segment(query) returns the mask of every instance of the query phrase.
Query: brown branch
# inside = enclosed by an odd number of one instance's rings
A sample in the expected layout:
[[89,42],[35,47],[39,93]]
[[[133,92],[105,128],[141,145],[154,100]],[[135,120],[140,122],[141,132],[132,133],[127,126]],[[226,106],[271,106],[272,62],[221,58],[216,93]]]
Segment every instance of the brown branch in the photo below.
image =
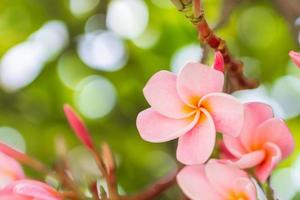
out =
[[199,19],[196,24],[199,34],[199,39],[210,46],[212,48],[216,51],[220,51],[222,54],[224,59],[225,67],[225,71],[228,77],[229,85],[229,91],[227,92],[231,92],[242,89],[254,88],[257,86],[257,82],[246,78],[243,73],[243,63],[239,60],[236,59],[232,57],[226,44],[224,40],[220,38],[216,35],[215,34],[209,26],[204,16],[204,15],[203,11],[202,13],[199,17]]
[[203,10],[199,12],[194,12],[193,4],[193,0],[172,0],[174,4],[176,2],[175,6],[176,6],[178,10],[185,14],[185,15],[197,28],[199,34],[199,38],[202,42],[207,44],[213,49],[222,53],[224,59],[225,67],[225,72],[228,78],[229,83],[228,92],[232,92],[237,90],[244,89],[254,88],[258,85],[256,81],[247,79],[243,73],[243,63],[239,60],[232,57],[226,44],[226,42],[215,34],[208,24],[205,18]]

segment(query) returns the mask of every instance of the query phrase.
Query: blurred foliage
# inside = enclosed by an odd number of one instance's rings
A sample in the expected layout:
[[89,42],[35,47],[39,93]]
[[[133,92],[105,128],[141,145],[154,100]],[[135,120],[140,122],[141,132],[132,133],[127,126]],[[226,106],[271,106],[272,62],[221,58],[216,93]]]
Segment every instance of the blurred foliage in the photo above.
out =
[[[17,129],[25,139],[27,146],[27,153],[33,155],[51,165],[55,160],[55,138],[59,135],[63,135],[66,139],[69,148],[79,145],[65,120],[62,110],[63,103],[74,105],[74,91],[63,84],[57,73],[58,61],[65,52],[72,54],[72,60],[68,62],[81,76],[77,77],[78,80],[89,75],[100,75],[105,77],[115,86],[117,93],[117,102],[112,112],[104,117],[97,119],[85,119],[92,133],[95,143],[108,142],[117,155],[119,165],[118,176],[122,188],[127,192],[133,192],[146,186],[159,177],[165,175],[174,165],[176,143],[152,144],[145,142],[140,138],[135,126],[135,120],[138,113],[148,106],[142,94],[142,89],[149,77],[158,70],[169,69],[172,56],[176,50],[188,44],[198,43],[196,29],[173,7],[161,8],[157,6],[150,0],[145,1],[149,10],[149,26],[158,31],[160,36],[156,44],[149,49],[141,49],[130,40],[125,40],[125,44],[129,57],[125,67],[115,72],[107,72],[91,69],[81,61],[76,53],[77,36],[84,34],[85,23],[89,17],[99,13],[105,13],[105,0],[101,1],[96,7],[86,14],[80,17],[76,17],[70,12],[68,0],[1,0],[0,7],[0,58],[12,47],[27,39],[29,35],[38,29],[46,22],[50,20],[61,20],[66,24],[70,35],[70,42],[63,52],[54,59],[46,64],[41,73],[31,84],[22,89],[12,92],[0,90],[0,126],[8,126]],[[288,53],[289,49],[296,49],[297,45],[289,31],[287,23],[282,16],[273,9],[272,1],[262,0],[255,0],[242,3],[234,9],[226,25],[216,32],[227,41],[231,51],[237,57],[245,57],[253,59],[257,63],[255,75],[263,83],[270,86],[278,77],[288,74],[287,67],[289,62]],[[221,7],[221,0],[204,0],[204,7],[208,20],[212,25],[217,23]],[[295,137],[297,145],[296,153],[280,166],[289,166],[299,154],[300,140],[300,118],[297,117],[287,121]],[[174,199],[177,194],[176,190],[167,192],[165,199]],[[162,5],[168,0],[161,0]]]

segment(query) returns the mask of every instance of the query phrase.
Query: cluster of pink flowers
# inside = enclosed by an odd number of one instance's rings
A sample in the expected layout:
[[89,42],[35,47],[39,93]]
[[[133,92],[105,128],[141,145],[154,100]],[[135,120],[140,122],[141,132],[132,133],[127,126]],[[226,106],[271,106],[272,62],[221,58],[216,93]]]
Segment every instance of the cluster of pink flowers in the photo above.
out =
[[[286,124],[280,119],[275,118],[271,107],[265,104],[257,102],[252,102],[244,105],[231,95],[223,93],[224,77],[221,56],[216,54],[214,68],[198,63],[188,63],[177,75],[168,71],[160,71],[152,76],[143,90],[145,97],[151,107],[141,112],[137,118],[137,127],[142,138],[150,142],[165,142],[178,138],[177,153],[177,160],[186,165],[177,176],[177,181],[182,190],[189,198],[197,200],[205,199],[212,200],[228,199],[233,200],[257,200],[256,187],[245,169],[255,169],[255,178],[262,182],[266,181],[277,164],[291,154],[294,148],[294,141]],[[222,133],[222,141],[219,142],[221,151],[219,159],[210,159],[216,143],[216,132]],[[290,52],[293,61],[300,67],[300,53]]]
[[[144,88],[144,94],[151,107],[141,112],[137,118],[137,127],[143,140],[153,142],[165,142],[178,138],[177,159],[186,166],[177,174],[177,183],[185,194],[190,198],[194,200],[257,200],[257,189],[253,180],[264,182],[269,178],[273,170],[279,162],[291,154],[294,148],[294,141],[288,127],[281,119],[275,118],[271,107],[263,103],[255,102],[243,104],[231,95],[222,92],[224,84],[224,63],[221,54],[217,53],[214,66],[212,67],[196,63],[189,63],[177,75],[168,71],[161,71],[152,76]],[[27,178],[19,162],[29,163],[33,161],[24,154],[0,142],[0,199],[7,200],[61,200],[65,197],[62,192],[58,191],[46,183]],[[64,109],[67,118],[76,135],[87,148],[95,151],[94,145],[86,127],[79,117],[67,104]],[[293,62],[300,67],[300,54],[295,52],[289,52]],[[211,158],[216,144],[220,147],[219,158]],[[216,142],[216,132],[222,133],[221,141]],[[249,174],[248,169],[254,170],[253,179]]]

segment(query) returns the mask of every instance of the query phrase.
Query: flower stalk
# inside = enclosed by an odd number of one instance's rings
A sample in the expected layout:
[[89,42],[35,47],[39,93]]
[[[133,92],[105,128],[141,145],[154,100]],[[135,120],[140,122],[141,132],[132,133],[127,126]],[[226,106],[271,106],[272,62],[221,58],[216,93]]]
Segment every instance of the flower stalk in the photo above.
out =
[[15,159],[21,163],[26,165],[39,172],[43,174],[50,174],[50,170],[41,162],[40,161],[21,152],[13,148],[6,144],[0,142],[0,152],[1,152]]
[[203,10],[201,10],[200,3],[198,0],[172,0],[173,3],[179,11],[183,13],[196,27],[198,31],[198,36],[200,41],[209,46],[214,50],[221,52],[224,59],[225,69],[224,67],[225,72],[228,77],[229,85],[228,91],[226,91],[230,93],[242,89],[249,89],[257,87],[258,83],[257,81],[246,78],[243,73],[243,63],[239,60],[235,59],[231,54],[224,40],[217,36],[207,23]]

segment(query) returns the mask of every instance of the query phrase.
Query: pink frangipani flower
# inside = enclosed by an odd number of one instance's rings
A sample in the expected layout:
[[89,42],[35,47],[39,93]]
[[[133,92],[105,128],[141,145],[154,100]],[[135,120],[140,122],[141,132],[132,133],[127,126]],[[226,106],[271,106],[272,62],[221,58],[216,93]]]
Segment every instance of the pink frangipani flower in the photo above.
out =
[[300,53],[294,51],[290,51],[289,54],[289,55],[294,63],[300,68]]
[[0,188],[1,188],[11,183],[16,180],[23,179],[25,178],[25,175],[21,166],[17,161],[10,157],[6,155],[0,151]]
[[47,184],[37,181],[25,179],[23,180],[16,181],[8,185],[0,191],[0,199],[9,198],[13,199],[13,197],[17,200],[62,200],[63,198],[62,194],[61,194]]
[[207,164],[203,165],[195,165],[187,166],[182,169],[177,176],[177,180],[178,184],[182,190],[187,196],[193,200],[257,200],[257,194],[255,186],[248,176],[247,173],[231,165],[221,163],[215,160],[210,160]]
[[242,169],[255,168],[255,174],[258,179],[263,182],[267,179],[278,162],[290,155],[293,151],[294,147],[294,140],[286,124],[281,120],[273,117],[272,109],[268,105],[261,103],[249,103],[245,105],[245,110],[244,125],[240,135],[236,138],[227,135],[223,137],[225,146],[235,158],[232,161],[235,165]]
[[147,141],[154,142],[164,142],[179,138],[177,150],[177,159],[185,164],[200,164],[205,162],[210,156],[215,145],[216,131],[235,137],[239,135],[243,122],[243,105],[230,95],[222,93],[224,78],[223,73],[205,65],[197,63],[188,63],[181,71],[178,76],[168,71],[159,71],[150,78],[143,91],[146,99],[151,107],[138,114],[137,121],[137,127],[142,138]]

